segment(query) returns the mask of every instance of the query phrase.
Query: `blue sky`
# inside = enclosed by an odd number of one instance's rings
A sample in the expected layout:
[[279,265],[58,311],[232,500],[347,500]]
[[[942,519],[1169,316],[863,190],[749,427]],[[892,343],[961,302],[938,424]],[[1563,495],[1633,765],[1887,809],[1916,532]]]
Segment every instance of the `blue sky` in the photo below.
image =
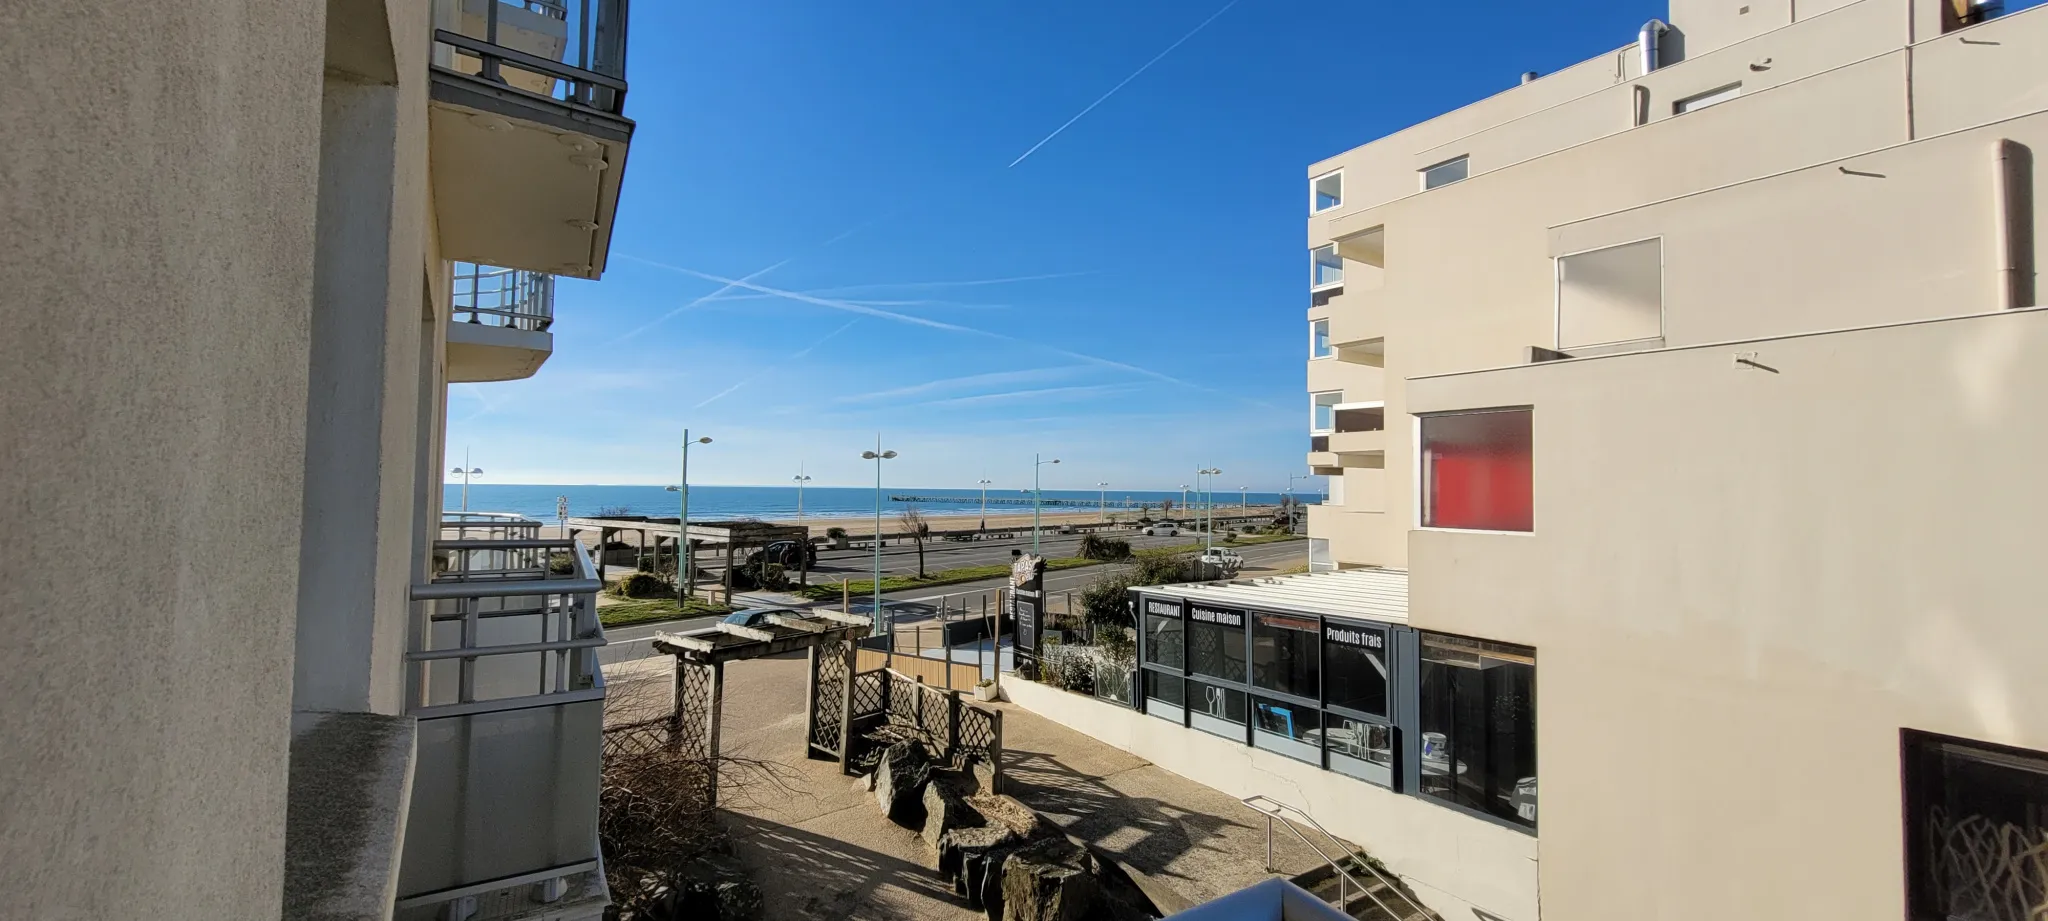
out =
[[[448,404],[451,466],[467,450],[493,483],[671,483],[682,427],[716,440],[691,454],[693,484],[786,484],[801,464],[819,486],[872,483],[873,465],[858,458],[881,432],[895,485],[1029,485],[1034,450],[1064,461],[1046,469],[1046,488],[1172,488],[1208,464],[1232,484],[1277,492],[1306,452],[1306,165],[1515,84],[1522,70],[1550,71],[1631,42],[1641,21],[1666,12],[1658,2],[1464,3],[1452,13],[1440,4],[1050,0],[1030,4],[949,0],[749,0],[743,3],[640,3],[633,8],[628,114],[638,122],[605,279],[559,283],[554,357],[529,381],[454,386]],[[1033,147],[1182,37],[1186,40],[1042,146]]]

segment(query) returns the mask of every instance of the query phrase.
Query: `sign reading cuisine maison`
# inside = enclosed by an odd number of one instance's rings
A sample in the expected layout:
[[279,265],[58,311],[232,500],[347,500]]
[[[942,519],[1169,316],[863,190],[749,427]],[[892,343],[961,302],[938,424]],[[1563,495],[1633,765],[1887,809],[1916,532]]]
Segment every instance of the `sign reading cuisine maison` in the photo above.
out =
[[1216,624],[1233,628],[1242,628],[1245,623],[1245,613],[1240,610],[1214,608],[1198,604],[1190,604],[1189,609],[1190,617],[1196,621]]
[[1384,629],[1344,624],[1333,622],[1325,622],[1323,630],[1324,638],[1330,643],[1378,651],[1386,649],[1386,633]]

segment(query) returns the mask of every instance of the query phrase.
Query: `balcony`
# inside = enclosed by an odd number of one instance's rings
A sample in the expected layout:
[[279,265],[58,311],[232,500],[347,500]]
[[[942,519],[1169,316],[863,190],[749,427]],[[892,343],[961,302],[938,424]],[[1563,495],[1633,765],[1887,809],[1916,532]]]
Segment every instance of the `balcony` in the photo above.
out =
[[483,382],[521,379],[533,376],[552,353],[553,276],[517,269],[458,264],[454,282],[452,313],[447,339],[447,371],[450,382]]
[[[600,583],[586,551],[572,540],[446,539],[435,542],[436,577],[412,588],[416,611],[406,675],[408,713],[417,721],[417,757],[394,915],[400,921],[427,921],[447,917],[545,917],[567,921],[599,918],[608,901],[597,837],[604,685],[596,654],[606,641],[594,604]],[[520,526],[518,521],[470,521],[466,515],[454,521],[455,528]]]
[[1384,292],[1379,287],[1347,286],[1342,292],[1328,300],[1329,337],[1331,346],[1336,349],[1340,360],[1376,365],[1382,362],[1385,321]]
[[600,277],[605,265],[633,123],[624,116],[627,0],[433,0],[430,106],[430,172],[444,258],[592,279]]

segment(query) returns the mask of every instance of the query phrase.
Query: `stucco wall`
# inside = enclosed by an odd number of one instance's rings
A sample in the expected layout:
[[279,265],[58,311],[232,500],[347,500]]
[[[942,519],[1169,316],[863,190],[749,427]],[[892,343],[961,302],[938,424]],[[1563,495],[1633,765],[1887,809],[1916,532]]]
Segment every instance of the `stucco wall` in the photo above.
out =
[[[1528,536],[1412,531],[1411,624],[1538,648],[1543,903],[1548,916],[1574,920],[1896,918],[1904,916],[1899,735],[1902,726],[2038,749],[2048,748],[2048,672],[2039,667],[2048,644],[2036,577],[2047,498],[2037,471],[2048,437],[2037,395],[2048,391],[2048,312],[2035,309],[1875,329],[1572,361],[1410,381],[1410,407],[1418,412],[1525,403],[1533,406],[1535,531]],[[1736,366],[1735,352],[1751,352],[1774,372]]]
[[[1473,921],[1475,906],[1507,921],[1534,921],[1538,917],[1536,837],[1270,752],[1256,749],[1125,708],[1024,680],[1005,680],[1004,693],[1015,704],[1147,760],[1170,771],[1239,798],[1263,795],[1306,811],[1328,831],[1363,848],[1404,879],[1425,904],[1451,921]],[[1262,821],[1247,807],[1244,816],[1223,818],[1251,822]]]
[[279,915],[311,271],[313,260],[324,4],[315,0],[74,1],[66,4],[0,4],[0,69],[10,76],[0,110],[0,359],[0,625],[0,880],[9,917],[251,919]]

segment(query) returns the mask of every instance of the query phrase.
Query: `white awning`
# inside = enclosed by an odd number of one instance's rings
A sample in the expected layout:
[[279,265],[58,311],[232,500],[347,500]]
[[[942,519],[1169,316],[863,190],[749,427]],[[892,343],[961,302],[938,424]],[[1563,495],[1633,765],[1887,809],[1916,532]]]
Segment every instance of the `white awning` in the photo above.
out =
[[1212,582],[1136,587],[1131,590],[1149,597],[1188,599],[1235,607],[1350,617],[1403,624],[1407,621],[1409,572],[1402,570],[1365,568]]

